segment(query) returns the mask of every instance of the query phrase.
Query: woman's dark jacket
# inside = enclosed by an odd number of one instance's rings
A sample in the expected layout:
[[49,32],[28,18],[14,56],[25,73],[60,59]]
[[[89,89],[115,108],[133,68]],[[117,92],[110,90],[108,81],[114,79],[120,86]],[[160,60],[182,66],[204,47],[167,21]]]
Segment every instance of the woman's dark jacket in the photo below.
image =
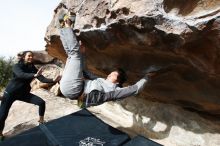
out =
[[[35,78],[34,76],[37,72],[38,71],[34,64],[30,63],[18,62],[20,63],[16,63],[13,67],[13,77],[8,84],[5,90],[10,96],[23,95],[24,95],[30,92],[31,88],[30,85],[31,81]],[[55,82],[51,79],[48,79],[46,78],[42,75],[41,75],[36,78],[42,82],[47,83],[53,83]]]

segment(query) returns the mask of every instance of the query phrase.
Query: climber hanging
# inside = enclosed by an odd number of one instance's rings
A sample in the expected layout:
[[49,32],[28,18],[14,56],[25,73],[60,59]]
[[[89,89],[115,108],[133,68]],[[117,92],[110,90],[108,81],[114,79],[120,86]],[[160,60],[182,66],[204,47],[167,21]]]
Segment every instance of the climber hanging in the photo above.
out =
[[[88,71],[84,62],[84,55],[85,49],[83,45],[79,43],[75,34],[72,27],[74,26],[75,18],[71,19],[70,15],[66,14],[63,18],[64,25],[60,30],[60,38],[62,42],[65,51],[68,56],[64,70],[62,78],[60,82],[60,89],[63,95],[71,99],[77,99],[82,107],[87,107],[101,104],[107,101],[119,100],[124,98],[138,94],[143,89],[145,84],[146,84],[150,77],[156,76],[156,73],[149,72],[141,79],[135,84],[131,86],[125,87],[123,89],[122,85],[127,79],[127,77],[124,70],[118,69],[112,72],[108,75],[106,79],[97,77]],[[85,80],[82,79],[85,78]]]

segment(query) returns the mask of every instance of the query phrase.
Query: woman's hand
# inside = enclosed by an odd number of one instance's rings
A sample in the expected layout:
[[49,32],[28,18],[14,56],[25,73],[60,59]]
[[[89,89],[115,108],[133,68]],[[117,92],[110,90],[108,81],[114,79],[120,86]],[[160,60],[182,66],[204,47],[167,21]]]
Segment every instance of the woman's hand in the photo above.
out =
[[38,77],[38,76],[42,75],[43,69],[44,68],[40,68],[36,74],[35,73],[34,77]]
[[59,82],[61,80],[62,76],[60,75],[56,76],[53,80],[55,82]]

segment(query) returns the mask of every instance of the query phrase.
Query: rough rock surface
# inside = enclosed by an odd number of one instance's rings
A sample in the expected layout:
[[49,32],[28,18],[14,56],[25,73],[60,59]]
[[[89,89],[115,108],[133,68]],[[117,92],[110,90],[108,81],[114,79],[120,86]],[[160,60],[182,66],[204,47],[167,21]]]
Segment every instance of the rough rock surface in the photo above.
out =
[[76,18],[75,29],[81,32],[79,37],[87,47],[87,62],[89,66],[106,74],[110,72],[115,67],[120,66],[126,69],[128,73],[130,85],[140,78],[151,65],[164,67],[168,67],[167,72],[158,76],[148,85],[143,94],[146,99],[166,103],[175,104],[190,109],[218,116],[220,115],[220,70],[219,66],[220,62],[220,0],[196,0],[192,1],[170,0],[102,0],[98,1],[82,0],[63,0],[55,10],[54,18],[48,28],[45,39],[47,42],[47,50],[51,55],[59,58],[65,61],[66,56],[59,38],[58,23],[58,16],[62,13],[68,10],[76,12]]
[[[39,79],[35,79],[31,82],[31,86],[32,90],[37,90],[35,89],[43,88],[49,90],[55,94],[56,95],[60,95],[59,85],[57,82],[56,84],[50,83],[43,83],[38,80]],[[47,78],[50,79],[54,79],[58,76],[60,75],[63,70],[63,69],[58,66],[54,64],[49,64],[39,67],[43,69],[43,71],[42,75]]]
[[35,63],[46,64],[54,62],[55,58],[49,55],[48,52],[44,51],[33,51],[34,55],[34,61],[37,62]]

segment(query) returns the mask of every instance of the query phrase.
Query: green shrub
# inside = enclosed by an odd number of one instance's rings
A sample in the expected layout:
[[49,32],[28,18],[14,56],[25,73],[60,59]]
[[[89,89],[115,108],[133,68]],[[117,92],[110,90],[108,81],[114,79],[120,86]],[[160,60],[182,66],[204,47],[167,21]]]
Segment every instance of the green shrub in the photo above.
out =
[[5,59],[4,57],[0,57],[0,91],[5,87],[11,78],[12,76],[12,70],[13,62],[13,58]]

